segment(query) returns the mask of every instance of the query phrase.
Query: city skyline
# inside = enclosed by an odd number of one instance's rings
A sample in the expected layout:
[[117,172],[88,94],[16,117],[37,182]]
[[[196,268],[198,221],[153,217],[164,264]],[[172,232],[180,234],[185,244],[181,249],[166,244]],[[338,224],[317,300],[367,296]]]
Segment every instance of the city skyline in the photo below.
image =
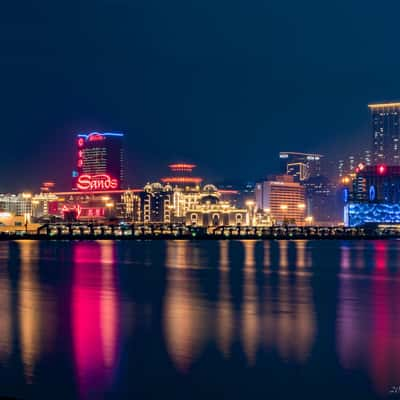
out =
[[[224,177],[217,172],[210,169],[204,168],[208,172],[207,181],[217,181],[220,183],[225,183],[229,182],[242,184],[246,182],[255,182],[266,177],[271,174],[282,173],[282,154],[315,155],[319,157],[328,163],[338,163],[338,170],[335,169],[331,176],[341,176],[340,165],[343,158],[350,157],[350,170],[346,173],[349,173],[356,165],[351,166],[352,163],[357,163],[357,156],[360,162],[365,160],[361,154],[366,151],[359,148],[356,151],[356,158],[348,153],[336,154],[335,156],[325,157],[329,152],[322,154],[318,154],[314,151],[306,152],[295,150],[297,151],[285,151],[279,150],[279,155],[275,155],[274,164],[270,170],[265,170],[263,174],[258,176],[252,174],[252,170],[249,170],[249,175],[243,178],[236,176],[232,176]],[[157,164],[158,173],[152,175],[145,172],[136,176],[136,187],[140,187],[148,182],[160,180],[163,173],[166,169],[167,164],[161,158]],[[374,126],[371,113],[369,117],[369,138],[364,142],[364,146],[369,153],[373,153],[376,146],[374,139]],[[124,160],[123,165],[124,173],[128,178],[125,178],[125,185],[130,188],[135,186],[129,179],[131,175],[129,169],[125,166],[130,164],[129,159],[129,155],[125,148],[124,153]],[[99,133],[97,130],[89,131],[83,135],[82,131],[70,134],[73,138],[94,135],[108,135],[125,136],[125,133]],[[39,185],[39,181],[34,183],[28,184],[23,183],[13,191],[22,192],[27,190],[31,191],[35,191]],[[68,190],[70,178],[63,176],[59,182],[62,190]],[[72,174],[76,173],[76,163],[80,161],[75,156],[70,159]],[[56,180],[50,180],[48,175],[38,178],[40,182],[47,181],[56,182]],[[389,106],[400,103],[390,101],[385,103],[374,103],[372,104],[383,106],[387,103]],[[326,163],[325,168],[317,167],[321,169],[321,175],[327,175],[328,165]],[[179,162],[188,162],[188,157],[178,159]],[[2,190],[3,193],[10,192],[14,192],[11,190]],[[367,106],[371,111],[371,102]],[[171,156],[166,155],[166,159],[171,159]],[[53,170],[49,175],[56,173]],[[216,175],[218,178],[211,178]],[[172,162],[176,162],[177,160],[172,160]],[[29,182],[29,176],[26,181]],[[126,138],[123,142],[126,143]]]
[[[93,130],[120,130],[127,133],[126,151],[130,159],[127,180],[135,184],[145,173],[154,178],[159,175],[166,164],[180,159],[194,162],[204,169],[204,175],[218,181],[223,177],[245,179],[262,176],[275,165],[275,156],[281,149],[326,154],[342,151],[352,153],[370,136],[367,104],[377,101],[396,100],[400,92],[400,84],[397,74],[400,58],[393,50],[396,46],[394,28],[400,5],[392,4],[390,8],[378,7],[371,1],[337,2],[324,14],[316,1],[304,5],[256,2],[250,5],[239,2],[202,2],[201,7],[193,0],[183,4],[167,4],[157,1],[132,3],[125,0],[114,2],[86,2],[74,8],[75,1],[62,4],[45,0],[22,7],[9,2],[5,5],[2,13],[8,24],[3,33],[4,43],[0,72],[2,79],[2,116],[3,142],[0,165],[6,172],[0,190],[15,191],[35,187],[48,173],[50,164],[55,175],[47,178],[65,183],[70,170],[70,138],[75,132]],[[33,171],[22,185],[17,181],[27,170]],[[379,50],[379,57],[371,61],[371,49]],[[242,167],[251,164],[252,170]],[[9,149],[18,149],[18,155]]]

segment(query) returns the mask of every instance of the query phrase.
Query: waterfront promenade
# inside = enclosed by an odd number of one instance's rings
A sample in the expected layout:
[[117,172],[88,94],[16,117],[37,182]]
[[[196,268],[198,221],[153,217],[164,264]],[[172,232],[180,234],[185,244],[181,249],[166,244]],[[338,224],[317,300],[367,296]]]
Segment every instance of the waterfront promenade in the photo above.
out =
[[319,240],[352,239],[380,239],[400,238],[400,230],[394,226],[376,227],[350,227],[334,226],[330,227],[310,226],[305,227],[287,226],[260,227],[244,226],[223,226],[206,228],[172,224],[109,224],[105,225],[76,223],[66,224],[46,224],[39,227],[36,231],[2,232],[0,236],[0,240],[23,239],[52,240],[98,240],[105,239],[128,240],[168,240],[173,239],[196,240],[232,240],[251,239],[274,240],[310,239]]

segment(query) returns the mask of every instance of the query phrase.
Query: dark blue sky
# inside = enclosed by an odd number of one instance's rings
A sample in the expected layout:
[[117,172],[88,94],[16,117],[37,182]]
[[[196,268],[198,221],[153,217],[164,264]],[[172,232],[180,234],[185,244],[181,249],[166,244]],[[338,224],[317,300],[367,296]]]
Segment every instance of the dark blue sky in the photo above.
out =
[[263,176],[277,168],[277,153],[281,150],[321,152],[329,156],[370,146],[367,103],[371,101],[400,98],[400,57],[398,41],[398,18],[400,7],[399,1],[346,0],[324,1],[166,0],[41,0],[3,2],[0,12],[0,95],[2,139],[0,165],[3,170],[0,191],[36,188],[43,179],[56,179],[60,187],[68,184],[73,162],[73,133],[87,130],[117,130],[126,132],[126,151],[129,181],[135,185],[164,173],[166,164],[177,159],[198,163],[200,172],[211,179],[245,179]]

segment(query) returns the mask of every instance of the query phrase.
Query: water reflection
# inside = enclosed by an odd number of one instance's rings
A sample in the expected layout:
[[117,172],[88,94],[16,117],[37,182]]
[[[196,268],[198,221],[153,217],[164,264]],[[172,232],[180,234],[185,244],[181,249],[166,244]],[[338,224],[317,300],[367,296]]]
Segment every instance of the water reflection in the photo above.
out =
[[[400,277],[397,270],[395,275],[390,275],[388,266],[389,260],[388,256],[389,242],[385,241],[377,241],[372,244],[372,249],[366,246],[355,248],[346,247],[346,259],[350,258],[351,252],[355,253],[357,269],[350,273],[340,275],[340,281],[338,299],[337,342],[338,353],[341,364],[344,368],[352,370],[365,370],[370,375],[376,392],[383,396],[387,394],[391,385],[400,381],[400,365],[399,361],[400,347],[400,326],[397,316],[398,294],[400,290]],[[362,264],[357,259],[373,259],[371,275],[366,275],[366,271],[360,270]],[[341,268],[349,269],[346,262]]]
[[279,267],[283,268],[287,268],[289,263],[288,262],[288,241],[284,240],[282,240],[278,242],[279,244]]
[[219,266],[220,273],[219,280],[220,281],[219,288],[219,298],[217,306],[217,343],[223,354],[227,359],[230,355],[231,347],[233,339],[233,314],[230,300],[229,285],[229,242],[224,240],[219,242],[220,259]]
[[106,390],[111,386],[114,372],[117,364],[119,339],[118,300],[115,278],[115,242],[103,241],[99,242],[79,242],[74,245],[74,271],[72,301],[73,333],[74,352],[78,382],[82,397],[89,396],[91,391],[100,392]]
[[303,396],[304,391],[332,380],[332,398],[340,398],[346,382],[356,391],[363,389],[367,399],[386,395],[389,386],[400,381],[400,328],[399,317],[400,270],[399,266],[400,242],[392,241],[243,241],[96,242],[38,242],[22,241],[0,244],[0,299],[0,367],[3,375],[1,389],[13,394],[16,387],[28,387],[20,398],[34,398],[30,391],[33,387],[45,399],[50,399],[49,390],[62,392],[66,388],[79,388],[78,395],[67,393],[63,397],[84,399],[141,397],[156,398],[183,383],[184,389],[174,398],[194,398],[200,381],[209,397],[244,398],[238,387],[253,388],[262,397],[287,398],[285,388],[288,376],[300,398],[320,398],[320,391],[317,396]]
[[268,241],[264,241],[264,266],[265,268],[269,268],[271,265],[271,257],[270,250],[271,252],[270,246],[270,242]]
[[21,353],[26,379],[28,382],[32,382],[34,372],[34,368],[40,354],[40,339],[42,310],[40,302],[40,288],[37,279],[38,241],[20,241],[18,243],[20,250],[21,272],[18,291],[19,295],[19,317],[21,348]]
[[350,249],[348,244],[345,244],[341,246],[341,263],[340,265],[343,270],[345,270],[349,269],[351,264],[350,255]]
[[[312,348],[316,332],[316,322],[310,278],[300,271],[299,275],[295,269],[289,273],[289,251],[295,251],[296,255],[293,259],[300,260],[299,267],[303,269],[306,264],[306,242],[289,248],[288,242],[280,241],[278,245],[278,274],[266,275],[267,279],[258,279],[257,274],[262,272],[266,262],[266,252],[270,253],[270,247],[256,241],[247,240],[233,244],[226,241],[219,242],[219,274],[215,276],[218,281],[218,295],[215,314],[206,293],[203,293],[198,285],[198,277],[192,269],[192,265],[198,265],[199,260],[193,258],[197,253],[194,242],[167,243],[168,265],[173,268],[169,271],[165,305],[164,325],[168,352],[179,371],[188,372],[200,355],[213,326],[216,326],[216,342],[221,353],[226,360],[232,357],[232,344],[240,343],[248,365],[252,366],[256,364],[258,351],[277,351],[282,359],[303,363],[307,360]],[[236,257],[239,253],[238,245],[243,248],[243,263]],[[264,252],[264,257],[255,257],[258,251]],[[261,260],[263,265],[257,266],[257,260]],[[241,299],[236,298],[242,293]],[[241,286],[243,291],[237,291]]]
[[182,372],[187,372],[192,364],[199,355],[204,345],[207,329],[208,317],[207,313],[208,309],[203,303],[197,284],[194,274],[193,268],[199,268],[202,264],[200,250],[187,241],[169,241],[167,244],[167,260],[166,264],[171,268],[168,278],[165,300],[164,321],[165,337],[168,351],[177,368]]
[[[0,362],[2,363],[6,362],[12,351],[12,335],[11,292],[10,281],[8,275],[7,263],[6,262],[1,266],[0,273]],[[5,242],[0,242],[0,259],[8,261],[9,256],[9,245]]]
[[243,285],[244,285],[244,295],[242,313],[242,338],[244,351],[247,357],[248,364],[252,366],[255,362],[257,348],[259,344],[259,326],[260,324],[259,315],[257,311],[257,303],[255,277],[255,246],[257,242],[252,240],[247,240],[242,242],[245,250]]
[[307,242],[303,240],[298,240],[295,242],[296,248],[296,264],[297,268],[302,269],[306,267],[306,244]]

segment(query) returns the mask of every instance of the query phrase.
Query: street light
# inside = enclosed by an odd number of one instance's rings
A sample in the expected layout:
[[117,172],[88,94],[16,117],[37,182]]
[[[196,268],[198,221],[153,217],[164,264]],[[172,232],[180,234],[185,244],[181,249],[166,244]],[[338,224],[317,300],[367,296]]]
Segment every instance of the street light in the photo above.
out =
[[248,209],[249,209],[248,214],[248,222],[250,226],[252,226],[254,221],[253,211],[253,207],[255,206],[255,202],[253,200],[249,200],[245,203]]
[[28,200],[32,198],[32,194],[30,193],[25,193],[27,192],[21,194],[24,201],[23,203],[24,215],[24,220],[25,230],[27,233],[28,229],[28,224],[30,221],[30,214],[28,210]]

